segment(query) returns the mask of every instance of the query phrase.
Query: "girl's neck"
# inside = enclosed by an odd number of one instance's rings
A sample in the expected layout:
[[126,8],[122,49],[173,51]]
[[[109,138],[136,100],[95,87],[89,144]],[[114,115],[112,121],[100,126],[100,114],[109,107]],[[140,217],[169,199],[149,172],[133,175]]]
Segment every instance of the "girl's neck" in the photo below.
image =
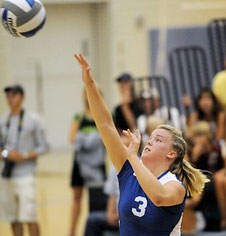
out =
[[162,164],[158,163],[154,162],[156,163],[148,163],[144,162],[141,160],[142,162],[151,173],[156,176],[157,179],[162,173],[163,173],[168,170],[169,170],[169,166],[167,165],[165,164],[167,163]]

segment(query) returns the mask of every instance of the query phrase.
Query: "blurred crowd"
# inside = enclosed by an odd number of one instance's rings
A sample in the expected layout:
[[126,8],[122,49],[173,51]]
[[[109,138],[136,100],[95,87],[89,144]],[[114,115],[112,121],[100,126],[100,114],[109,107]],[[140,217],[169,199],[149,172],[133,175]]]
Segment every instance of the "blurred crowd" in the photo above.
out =
[[[187,155],[186,157],[192,164],[205,172],[211,180],[202,195],[192,198],[188,198],[187,201],[182,228],[183,233],[187,235],[193,235],[199,231],[218,232],[226,229],[226,148],[225,144],[226,132],[226,117],[225,90],[221,88],[226,86],[226,73],[224,71],[217,74],[213,81],[213,88],[201,88],[196,99],[193,101],[186,94],[181,98],[185,108],[188,111],[185,117],[179,111],[176,107],[168,107],[161,103],[161,99],[156,88],[151,88],[141,91],[140,96],[133,99],[133,85],[131,76],[124,74],[117,79],[121,93],[122,100],[120,105],[116,107],[114,114],[116,126],[120,132],[124,129],[129,129],[133,130],[137,128],[141,131],[143,143],[145,144],[152,131],[160,124],[167,123],[182,129],[188,145]],[[194,106],[194,109],[189,109]]]
[[[168,123],[182,130],[188,146],[186,159],[196,167],[202,170],[211,180],[201,195],[187,199],[182,226],[183,235],[195,235],[199,232],[218,232],[226,230],[226,118],[226,70],[218,73],[213,79],[212,88],[201,88],[196,99],[192,100],[187,93],[181,99],[187,114],[182,114],[177,107],[170,107],[162,103],[158,90],[153,86],[145,88],[135,94],[134,79],[128,72],[119,76],[116,80],[120,94],[121,100],[119,105],[114,108],[113,115],[115,125],[125,145],[129,142],[121,131],[129,129],[133,131],[139,129],[142,135],[142,146],[146,143],[153,130],[159,125]],[[81,209],[81,201],[85,187],[89,191],[89,215],[86,222],[84,236],[118,235],[118,222],[117,205],[119,194],[116,171],[113,166],[106,168],[106,151],[91,114],[84,90],[84,111],[74,115],[69,133],[69,141],[73,147],[73,162],[71,174],[71,185],[73,197],[73,202],[71,212],[71,226],[69,230],[69,236],[75,236]],[[12,224],[14,235],[19,236],[23,234],[22,223],[28,223],[31,236],[40,234],[36,221],[33,178],[35,171],[37,157],[48,150],[48,145],[45,137],[45,133],[40,121],[34,116],[23,109],[24,90],[19,86],[5,87],[5,92],[11,112],[9,116],[4,116],[0,119],[1,155],[3,162],[1,183],[13,197],[7,200],[10,205],[15,204],[15,208],[5,215],[0,212],[2,218],[7,217]],[[10,162],[13,167],[10,173],[4,173],[5,167]],[[12,182],[13,177],[23,179],[22,183]],[[19,189],[27,190],[20,193]],[[6,201],[2,196],[1,201]],[[16,143],[18,139],[21,143]]]
[[[130,74],[126,73],[119,76],[116,80],[120,94],[121,100],[120,104],[114,108],[113,115],[115,125],[125,145],[127,144],[127,140],[121,131],[129,129],[133,131],[138,128],[142,134],[142,142],[141,147],[146,143],[153,130],[159,125],[167,123],[172,125],[182,130],[187,142],[188,146],[186,159],[202,171],[212,180],[206,187],[204,192],[199,196],[187,199],[182,228],[183,235],[194,235],[199,232],[218,232],[226,230],[226,147],[225,143],[226,135],[226,113],[225,90],[221,88],[226,86],[226,71],[222,71],[215,76],[212,88],[201,88],[197,97],[194,101],[186,93],[181,99],[187,114],[183,114],[175,107],[170,107],[162,103],[158,89],[152,86],[141,90],[135,95],[134,79]],[[104,232],[112,232],[108,235],[118,235],[118,226],[117,205],[118,195],[117,174],[112,166],[107,179],[103,181],[102,190],[104,196],[107,195],[106,202],[106,208],[101,208],[90,212],[85,229],[85,236],[104,235]],[[87,101],[86,102],[85,116],[91,118]],[[89,204],[99,205],[100,194],[97,200]],[[72,222],[72,229],[76,228],[77,219]],[[100,162],[98,167],[102,167],[103,162]],[[74,235],[74,231],[72,230],[70,235]],[[85,185],[90,190],[90,185]],[[101,200],[105,199],[102,195]],[[79,123],[73,122],[74,125]],[[80,162],[81,167],[83,162]],[[73,131],[73,124],[71,129]]]

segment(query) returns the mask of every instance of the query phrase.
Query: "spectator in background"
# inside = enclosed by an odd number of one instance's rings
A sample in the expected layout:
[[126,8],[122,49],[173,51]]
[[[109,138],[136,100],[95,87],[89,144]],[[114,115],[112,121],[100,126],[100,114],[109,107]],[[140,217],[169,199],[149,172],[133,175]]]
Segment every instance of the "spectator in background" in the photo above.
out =
[[[195,165],[196,168],[206,171],[209,171],[211,176],[215,177],[215,173],[223,168],[224,164],[219,143],[214,140],[212,136],[210,125],[207,121],[200,121],[193,125],[193,131],[192,129],[193,136],[191,137],[190,158],[191,162]],[[220,212],[217,199],[216,190],[216,185],[213,177],[212,182],[208,183],[204,191],[201,196],[196,197],[187,201],[187,206],[197,211],[201,212],[203,217],[199,218],[204,220],[204,222],[201,222],[202,227],[201,228],[205,231],[220,231]],[[200,222],[197,223],[200,225]]]
[[137,118],[141,113],[138,102],[137,101],[134,97],[132,77],[130,74],[125,73],[121,75],[116,79],[116,80],[119,86],[119,88],[121,99],[121,103],[115,108],[114,113],[114,119],[115,125],[119,131],[126,130],[129,128],[131,130],[135,130],[137,126],[136,121]]
[[142,135],[142,140],[141,147],[140,149],[144,148],[144,146],[148,141],[148,140],[151,135],[151,134],[154,130],[155,129],[160,125],[163,125],[165,123],[164,120],[153,115],[152,115],[148,117],[147,120],[146,124],[145,131]]
[[147,126],[148,117],[152,115],[154,111],[153,96],[154,95],[150,92],[152,91],[147,89],[146,90],[142,90],[140,94],[140,98],[141,110],[142,114],[137,118],[137,122],[138,128],[142,135],[144,135],[146,134],[146,130]]
[[226,55],[225,53],[224,62],[224,70],[217,73],[214,78],[213,81],[212,88],[215,95],[219,100],[222,106],[226,109],[226,77]]
[[224,146],[222,150],[222,154],[224,159],[224,168],[220,170],[215,174],[214,179],[215,180],[217,197],[220,209],[221,215],[221,221],[220,225],[222,230],[226,230],[226,147]]
[[90,111],[87,99],[85,89],[84,92],[84,101],[85,109],[82,114],[76,114],[72,122],[69,134],[69,140],[74,146],[73,166],[72,170],[71,179],[71,185],[73,193],[73,200],[70,232],[70,236],[75,236],[78,219],[80,214],[81,200],[83,195],[83,191],[84,187],[88,187],[89,197],[89,211],[92,212],[106,209],[106,197],[103,192],[103,188],[106,176],[105,164],[105,160],[106,154],[105,148],[95,124]]
[[149,89],[142,90],[140,95],[142,108],[142,114],[138,117],[137,121],[138,127],[142,134],[144,134],[146,130],[147,126],[148,117],[150,116],[154,116],[161,120],[162,121],[167,124],[170,124],[180,129],[184,129],[183,120],[177,108],[173,107],[169,107],[165,105],[161,105],[161,104],[158,91],[156,88],[153,87]]
[[[220,170],[215,176],[215,179],[217,191],[218,200],[221,212],[221,228],[225,230],[226,228],[226,168],[226,143],[224,140],[224,144],[222,141],[222,149],[225,163],[224,165],[224,169]],[[226,112],[226,55],[225,53],[224,60],[224,70],[221,71],[216,74],[213,80],[212,88],[215,95],[217,97]],[[226,128],[224,128],[224,132],[226,132]],[[226,139],[226,136],[223,137]]]
[[199,169],[210,171],[212,173],[214,173],[219,170],[223,168],[224,164],[224,163],[221,151],[221,147],[218,141],[214,140],[211,132],[211,128],[209,123],[205,121],[198,121],[193,127],[193,135],[191,140],[192,144],[191,151],[191,159],[192,163],[196,165]]
[[[119,190],[119,186],[117,176],[117,172],[113,165],[110,166],[110,171],[106,183],[105,181],[104,191],[108,196],[107,212],[103,211],[95,212],[90,214],[87,221],[84,236],[102,236],[104,232],[109,231],[111,231],[118,235],[119,235],[119,221],[118,212],[117,207],[118,209]],[[129,139],[125,135],[121,133],[120,137],[124,145],[127,146],[129,145]]]
[[153,115],[151,116],[149,116],[147,122],[146,132],[149,137],[150,137],[151,133],[159,126],[164,124],[164,120]]
[[119,190],[117,175],[117,172],[113,166],[111,166],[109,175],[107,180],[105,184],[104,191],[108,196],[107,211],[99,211],[91,213],[88,218],[85,231],[84,236],[103,236],[103,232],[109,231],[113,232],[119,235],[119,221],[117,207],[118,204]]
[[0,119],[0,136],[2,141],[0,158],[1,162],[0,173],[1,171],[0,183],[1,187],[0,188],[1,199],[0,206],[0,215],[3,220],[11,223],[14,236],[23,236],[23,224],[27,224],[30,236],[36,236],[40,235],[39,226],[37,222],[36,209],[36,199],[35,192],[36,188],[35,177],[37,162],[38,157],[48,150],[48,144],[46,140],[45,132],[42,124],[39,118],[34,114],[28,111],[23,108],[24,96],[24,88],[18,85],[15,85],[4,88],[10,112],[1,116]]
[[154,110],[153,116],[154,115],[160,118],[165,121],[165,123],[169,124],[179,129],[184,130],[184,126],[182,117],[180,114],[179,110],[175,107],[169,107],[166,105],[162,105],[160,99],[158,90],[155,88],[153,88],[151,92],[152,93]]
[[222,139],[224,138],[225,134],[224,132],[225,130],[224,124],[225,120],[225,114],[222,108],[218,102],[217,99],[214,94],[211,90],[207,88],[202,88],[195,102],[195,111],[191,114],[187,123],[188,124],[187,131],[187,135],[188,137],[192,137],[192,128],[194,124],[198,121],[207,121],[211,127],[211,131],[213,135],[217,140]]

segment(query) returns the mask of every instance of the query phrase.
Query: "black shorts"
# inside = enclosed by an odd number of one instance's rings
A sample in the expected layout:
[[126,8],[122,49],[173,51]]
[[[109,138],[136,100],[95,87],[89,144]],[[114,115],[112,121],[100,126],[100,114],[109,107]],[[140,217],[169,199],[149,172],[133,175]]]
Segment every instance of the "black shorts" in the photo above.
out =
[[75,160],[73,163],[72,171],[71,176],[71,187],[83,187],[85,182],[83,178],[80,173],[80,170],[78,162]]
[[[71,187],[83,187],[85,184],[85,180],[82,176],[80,170],[79,164],[76,160],[76,158],[73,162],[73,164],[71,176],[71,184],[70,182]],[[99,169],[103,174],[104,178],[104,182],[106,179],[106,171],[105,166],[104,164],[100,166]]]
[[[103,191],[103,187],[90,187],[88,188],[89,200],[89,211],[91,212],[95,211],[106,210],[107,202],[107,196]],[[71,187],[84,187],[85,183],[85,181],[83,177],[81,176],[79,167],[79,163],[75,160],[73,163],[73,166],[71,176]],[[101,170],[105,173],[105,166],[101,166]]]

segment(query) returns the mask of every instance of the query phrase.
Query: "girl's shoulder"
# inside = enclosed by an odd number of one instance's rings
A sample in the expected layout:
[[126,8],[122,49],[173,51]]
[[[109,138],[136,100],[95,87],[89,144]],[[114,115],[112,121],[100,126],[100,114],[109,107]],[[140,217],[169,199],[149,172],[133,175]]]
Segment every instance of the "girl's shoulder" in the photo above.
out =
[[178,177],[176,175],[169,171],[167,171],[163,173],[159,179],[158,177],[159,182],[163,185],[171,181],[176,181],[180,183],[182,183]]

